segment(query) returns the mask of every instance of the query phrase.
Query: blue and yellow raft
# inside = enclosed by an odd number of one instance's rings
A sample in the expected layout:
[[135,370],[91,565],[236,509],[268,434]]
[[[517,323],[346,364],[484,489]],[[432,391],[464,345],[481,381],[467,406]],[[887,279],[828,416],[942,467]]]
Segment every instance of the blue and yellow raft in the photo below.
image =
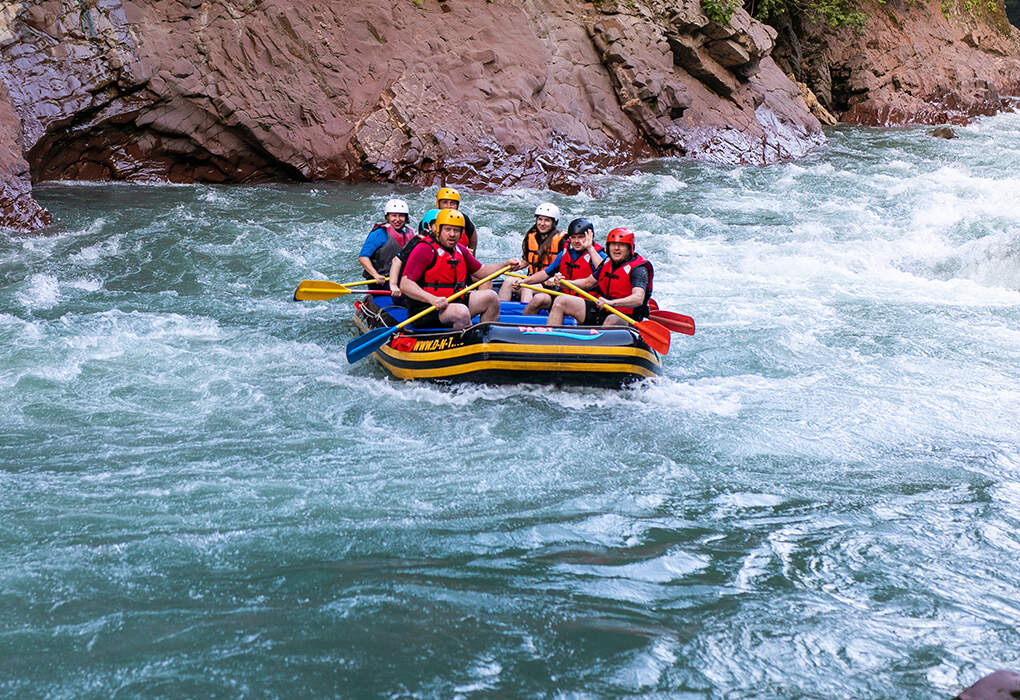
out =
[[[546,326],[546,314],[525,316],[521,313],[524,305],[518,302],[502,302],[499,322],[476,323],[463,330],[405,327],[396,333],[374,353],[375,359],[394,377],[407,380],[423,379],[488,383],[533,383],[617,387],[661,373],[661,356],[642,341],[639,333],[630,327]],[[362,334],[383,327],[391,327],[407,319],[406,308],[393,304],[390,296],[366,296],[356,304],[355,324]]]

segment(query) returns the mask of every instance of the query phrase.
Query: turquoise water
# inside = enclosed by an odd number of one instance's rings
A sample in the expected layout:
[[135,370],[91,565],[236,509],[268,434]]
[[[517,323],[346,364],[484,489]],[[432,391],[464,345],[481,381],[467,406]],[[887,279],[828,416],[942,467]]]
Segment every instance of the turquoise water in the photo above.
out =
[[[1020,115],[1003,115],[960,130],[957,141],[933,140],[922,130],[832,130],[829,149],[803,161],[766,168],[725,168],[675,160],[651,162],[641,173],[601,178],[594,194],[551,197],[570,217],[588,215],[601,235],[617,224],[637,229],[640,250],[655,263],[660,306],[696,317],[698,334],[674,337],[662,377],[621,392],[536,386],[449,386],[393,381],[370,359],[349,367],[343,349],[352,334],[350,298],[297,304],[290,299],[300,279],[354,280],[366,227],[394,191],[423,212],[433,190],[323,184],[263,187],[44,185],[37,194],[59,222],[46,236],[0,235],[0,694],[13,697],[199,697],[666,695],[673,697],[948,697],[996,668],[1020,669],[1020,154]],[[480,258],[493,262],[513,254],[543,192],[520,188],[496,195],[465,194],[465,208],[480,227]]]

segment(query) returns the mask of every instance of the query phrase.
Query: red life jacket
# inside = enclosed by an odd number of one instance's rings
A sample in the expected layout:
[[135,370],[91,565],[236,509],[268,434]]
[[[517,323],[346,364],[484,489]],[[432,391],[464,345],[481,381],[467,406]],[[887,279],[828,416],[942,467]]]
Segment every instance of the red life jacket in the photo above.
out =
[[432,248],[433,256],[432,264],[426,269],[418,283],[425,291],[438,296],[448,297],[457,291],[467,286],[469,275],[467,263],[462,249],[458,244],[452,253],[441,246],[435,240],[429,239],[426,243]]
[[[598,264],[593,262],[591,258],[591,253],[587,251],[576,260],[573,259],[571,255],[572,249],[568,247],[564,251],[559,264],[559,272],[564,278],[572,281],[586,278],[593,275]],[[581,296],[569,288],[564,288],[564,292],[577,296]],[[600,244],[595,244],[596,251],[602,250]]]
[[652,294],[652,281],[654,273],[651,263],[639,255],[634,255],[631,259],[618,265],[614,264],[611,258],[606,259],[600,270],[596,289],[601,296],[610,300],[622,298],[629,296],[633,289],[630,279],[630,274],[633,269],[642,265],[647,266],[649,279],[649,284],[643,302],[637,307],[623,307],[613,304],[614,308],[625,314],[633,316],[635,309],[647,308],[649,300]]

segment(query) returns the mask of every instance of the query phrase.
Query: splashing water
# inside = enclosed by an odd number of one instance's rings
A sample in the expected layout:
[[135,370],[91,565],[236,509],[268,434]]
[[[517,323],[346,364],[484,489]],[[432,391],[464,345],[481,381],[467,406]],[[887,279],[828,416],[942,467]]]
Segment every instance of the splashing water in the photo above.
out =
[[432,190],[334,185],[256,187],[45,185],[37,193],[59,222],[48,236],[0,236],[0,494],[0,586],[5,622],[0,642],[0,695],[69,697],[122,695],[452,695],[665,694],[689,697],[948,697],[997,667],[1020,668],[1020,419],[1020,115],[1002,115],[965,128],[953,142],[928,138],[922,130],[833,129],[828,150],[800,162],[764,168],[723,168],[676,160],[651,161],[641,174],[602,178],[603,196],[566,197],[522,188],[492,196],[464,193],[465,208],[480,227],[480,257],[491,262],[516,253],[536,203],[551,197],[569,218],[586,215],[601,235],[621,224],[638,230],[639,250],[655,263],[659,305],[697,318],[697,336],[676,336],[662,377],[620,392],[538,386],[451,386],[393,381],[370,360],[348,367],[342,351],[352,335],[350,298],[303,304],[290,299],[301,278],[358,279],[356,253],[385,200],[396,191],[419,213],[432,206]]

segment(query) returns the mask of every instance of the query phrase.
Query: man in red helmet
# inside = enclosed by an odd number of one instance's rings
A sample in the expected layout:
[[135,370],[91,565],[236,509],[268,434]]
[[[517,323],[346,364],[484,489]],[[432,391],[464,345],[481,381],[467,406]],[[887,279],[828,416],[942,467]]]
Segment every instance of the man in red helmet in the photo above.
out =
[[649,311],[648,303],[652,296],[654,271],[650,262],[636,253],[634,233],[627,228],[615,228],[608,233],[607,241],[608,258],[588,277],[572,282],[577,286],[589,291],[598,298],[598,303],[574,296],[560,296],[555,299],[549,313],[547,325],[562,325],[564,316],[571,316],[580,325],[609,325],[624,324],[623,320],[604,310],[603,305],[609,304],[619,311],[639,321],[647,318]]

